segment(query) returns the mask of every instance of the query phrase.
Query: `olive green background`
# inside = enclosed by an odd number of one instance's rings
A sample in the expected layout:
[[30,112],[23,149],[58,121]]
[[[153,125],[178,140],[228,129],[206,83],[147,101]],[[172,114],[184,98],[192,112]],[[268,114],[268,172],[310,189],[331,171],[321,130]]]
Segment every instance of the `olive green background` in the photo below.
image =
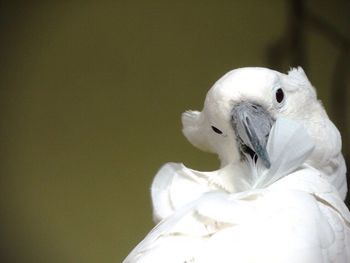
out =
[[[53,1],[46,3],[28,1],[23,3],[3,2],[0,9],[0,110],[0,146],[1,166],[0,170],[1,262],[120,262],[153,226],[151,212],[149,188],[154,175],[162,164],[170,161],[183,162],[191,168],[203,170],[216,169],[219,164],[215,156],[198,151],[186,141],[181,132],[180,114],[187,109],[201,109],[206,92],[217,79],[230,69],[247,66],[266,66],[266,48],[280,37],[286,26],[287,5],[285,1],[261,1],[257,0],[239,1],[138,1]],[[337,47],[311,30],[307,37],[309,63],[308,74],[326,108],[329,104],[331,71],[338,53]],[[349,1],[314,1],[307,1],[316,13],[322,16],[341,32],[349,37]],[[339,105],[345,111],[350,109],[347,105]],[[343,141],[347,141],[348,135],[343,134]]]

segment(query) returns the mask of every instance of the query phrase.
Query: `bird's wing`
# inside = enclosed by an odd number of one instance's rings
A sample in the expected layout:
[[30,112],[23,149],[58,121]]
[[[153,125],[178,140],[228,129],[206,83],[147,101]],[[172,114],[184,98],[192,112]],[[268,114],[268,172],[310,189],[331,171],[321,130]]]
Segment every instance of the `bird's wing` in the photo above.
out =
[[220,262],[345,262],[350,259],[349,246],[349,223],[346,218],[350,212],[346,211],[346,217],[331,205],[327,203],[326,199],[319,199],[314,195],[301,190],[274,187],[265,189],[254,190],[243,193],[232,194],[213,192],[204,194],[198,199],[176,211],[157,225],[150,233],[128,256],[124,263],[171,262],[197,262],[201,263]]

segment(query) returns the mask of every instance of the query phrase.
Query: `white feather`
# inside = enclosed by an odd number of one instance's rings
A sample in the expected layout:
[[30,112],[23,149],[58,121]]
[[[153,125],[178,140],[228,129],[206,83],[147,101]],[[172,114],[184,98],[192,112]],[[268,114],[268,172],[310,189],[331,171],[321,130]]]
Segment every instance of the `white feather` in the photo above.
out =
[[302,125],[290,120],[283,118],[278,118],[271,130],[268,142],[267,143],[267,150],[269,154],[271,162],[271,167],[267,170],[258,159],[257,166],[261,166],[258,169],[260,173],[257,180],[252,188],[259,188],[268,186],[286,175],[291,173],[300,167],[310,155],[314,148],[314,145],[312,140]]

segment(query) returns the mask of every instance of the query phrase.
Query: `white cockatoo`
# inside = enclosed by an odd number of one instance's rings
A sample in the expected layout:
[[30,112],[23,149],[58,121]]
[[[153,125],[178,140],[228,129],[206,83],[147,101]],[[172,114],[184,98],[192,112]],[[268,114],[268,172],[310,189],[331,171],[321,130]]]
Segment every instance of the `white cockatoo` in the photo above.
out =
[[337,129],[329,119],[323,107],[317,99],[315,91],[301,68],[293,69],[286,74],[263,68],[244,68],[231,71],[217,81],[207,94],[203,111],[186,111],[182,117],[184,134],[191,143],[202,150],[217,153],[221,161],[221,169],[211,172],[202,172],[189,169],[182,164],[170,163],[164,165],[156,175],[151,188],[154,220],[159,223],[129,255],[123,263],[192,262],[328,262],[350,262],[350,213],[343,201],[347,192],[345,163],[341,151],[341,138]]

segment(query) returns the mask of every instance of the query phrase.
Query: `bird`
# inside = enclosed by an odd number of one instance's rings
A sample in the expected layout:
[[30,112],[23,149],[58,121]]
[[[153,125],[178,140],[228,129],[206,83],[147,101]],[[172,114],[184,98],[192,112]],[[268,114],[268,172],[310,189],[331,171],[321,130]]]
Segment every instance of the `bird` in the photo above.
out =
[[301,67],[291,69],[287,74],[264,68],[249,67],[232,70],[219,79],[207,93],[202,111],[187,111],[182,115],[183,133],[192,144],[202,150],[217,153],[221,163],[219,170],[208,172],[196,171],[178,163],[167,163],[157,173],[152,183],[151,190],[154,221],[158,224],[127,256],[123,263],[172,262],[196,262],[200,263],[221,262],[350,262],[350,213],[344,202],[347,192],[345,163],[341,151],[341,136],[334,124],[330,121],[309,80]]

